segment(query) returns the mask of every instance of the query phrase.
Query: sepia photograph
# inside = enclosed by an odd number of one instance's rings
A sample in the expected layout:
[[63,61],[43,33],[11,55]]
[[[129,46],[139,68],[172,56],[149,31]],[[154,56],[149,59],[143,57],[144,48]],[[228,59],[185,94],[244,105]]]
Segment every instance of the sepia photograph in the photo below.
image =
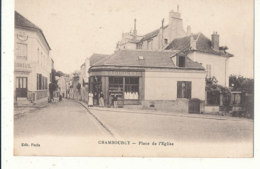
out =
[[9,97],[13,97],[13,156],[99,157],[168,157],[209,158],[254,158],[254,0],[248,0],[140,0],[112,0],[108,1],[98,0],[15,0],[13,13],[14,21],[13,94]]

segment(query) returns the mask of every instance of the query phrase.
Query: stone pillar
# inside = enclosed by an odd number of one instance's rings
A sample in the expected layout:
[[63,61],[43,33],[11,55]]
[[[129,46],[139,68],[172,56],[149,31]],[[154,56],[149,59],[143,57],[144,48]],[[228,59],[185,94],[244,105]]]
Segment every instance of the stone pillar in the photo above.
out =
[[145,86],[144,88],[145,84],[145,80],[144,75],[146,73],[142,72],[142,76],[140,77],[139,78],[139,103],[142,104],[144,100],[145,90]]
[[107,78],[110,78],[106,76],[102,76],[101,79],[102,91],[104,95],[104,104],[106,107],[109,103],[109,89],[108,91],[109,87],[108,84],[109,86],[109,79]]
[[220,101],[221,102],[219,102],[221,107],[222,105],[223,107],[223,95],[224,94],[220,93],[220,99],[219,97]]

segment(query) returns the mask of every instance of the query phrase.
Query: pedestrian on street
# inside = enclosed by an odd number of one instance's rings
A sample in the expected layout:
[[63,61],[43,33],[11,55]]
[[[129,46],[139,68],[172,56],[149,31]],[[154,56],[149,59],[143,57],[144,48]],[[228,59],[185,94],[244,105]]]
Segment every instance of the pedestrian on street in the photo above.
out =
[[93,106],[93,93],[91,91],[88,96],[89,96],[88,102],[88,106],[91,107]]
[[100,107],[104,107],[104,95],[102,91],[100,92],[99,105]]
[[98,97],[97,92],[94,92],[93,99],[93,104],[94,106],[98,105]]
[[114,108],[115,108],[119,107],[117,105],[117,95],[113,95],[113,102]]
[[54,97],[53,95],[54,89],[54,84],[52,82],[50,83],[49,84],[49,102],[55,101],[54,100],[53,96]]

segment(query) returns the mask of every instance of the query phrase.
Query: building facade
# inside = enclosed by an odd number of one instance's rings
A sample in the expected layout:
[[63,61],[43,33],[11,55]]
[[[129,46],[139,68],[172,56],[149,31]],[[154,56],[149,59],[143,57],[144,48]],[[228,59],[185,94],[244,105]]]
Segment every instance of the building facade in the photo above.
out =
[[15,45],[14,68],[14,80],[15,84],[14,89],[14,95],[15,101],[19,100],[23,100],[36,101],[43,98],[47,100],[48,94],[48,85],[51,79],[51,69],[54,64],[53,60],[49,56],[51,49],[44,35],[42,30],[24,17],[17,12],[15,12]]
[[128,105],[140,105],[145,108],[149,108],[153,107],[158,109],[162,109],[166,108],[172,111],[188,112],[188,103],[191,98],[197,98],[204,102],[205,98],[205,79],[206,73],[204,68],[198,63],[193,61],[187,57],[184,57],[184,65],[180,65],[176,62],[176,58],[182,57],[181,51],[161,51],[127,50],[118,50],[113,54],[100,61],[97,63],[93,63],[89,70],[90,75],[89,86],[89,90],[94,96],[94,104],[98,105],[98,101],[100,96],[101,90],[104,95],[105,106],[112,106],[115,100],[123,106]]
[[160,28],[141,36],[137,34],[136,25],[134,28],[134,32],[127,33],[123,33],[122,40],[118,42],[117,47],[119,49],[128,49],[160,51],[165,50],[180,50],[186,53],[189,58],[196,62],[201,63],[203,67],[207,70],[207,77],[214,77],[218,80],[218,84],[228,87],[229,79],[228,81],[229,73],[229,58],[233,56],[233,55],[227,52],[228,46],[220,46],[219,41],[219,35],[215,31],[211,36],[211,40],[201,33],[193,34],[191,31],[191,27],[187,26],[186,32],[183,27],[183,21],[180,14],[178,7],[176,12],[172,10],[169,12],[169,16],[168,25],[164,25],[164,18],[162,21]]

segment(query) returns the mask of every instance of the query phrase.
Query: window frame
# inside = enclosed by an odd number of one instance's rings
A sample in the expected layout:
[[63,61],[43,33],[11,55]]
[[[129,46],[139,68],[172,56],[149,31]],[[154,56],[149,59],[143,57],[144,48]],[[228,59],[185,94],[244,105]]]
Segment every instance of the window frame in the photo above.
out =
[[192,81],[177,81],[177,98],[182,98],[191,99],[192,93]]
[[[17,42],[16,45],[16,59],[23,60],[28,60],[28,45],[24,43]],[[26,47],[24,49],[21,47]],[[22,54],[25,53],[25,55]]]

